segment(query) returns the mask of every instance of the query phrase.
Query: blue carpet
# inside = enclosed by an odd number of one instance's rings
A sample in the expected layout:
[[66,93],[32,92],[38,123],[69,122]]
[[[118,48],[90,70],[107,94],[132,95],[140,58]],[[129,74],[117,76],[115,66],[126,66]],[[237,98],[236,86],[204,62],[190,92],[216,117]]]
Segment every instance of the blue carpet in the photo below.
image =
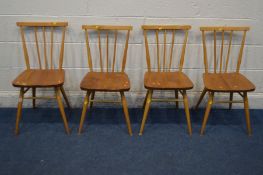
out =
[[149,116],[143,137],[138,135],[142,113],[142,109],[129,109],[134,136],[128,136],[122,109],[118,108],[95,108],[88,112],[84,133],[78,136],[77,131],[81,109],[66,110],[73,133],[68,137],[65,133],[58,109],[23,109],[20,134],[17,138],[13,133],[15,122],[16,109],[1,109],[0,110],[0,173],[5,175],[14,174],[27,175],[36,174],[56,175],[61,174],[66,175],[83,174],[88,175],[97,174],[135,175],[146,174],[156,175],[192,174],[224,175],[241,174],[263,175],[263,110],[251,110],[251,121],[254,134],[249,138],[246,133],[244,110],[220,110],[212,109],[206,130],[206,134],[202,136],[199,135],[204,110],[191,111],[193,134],[191,138],[187,133],[186,121],[183,110],[156,108],[150,110]]

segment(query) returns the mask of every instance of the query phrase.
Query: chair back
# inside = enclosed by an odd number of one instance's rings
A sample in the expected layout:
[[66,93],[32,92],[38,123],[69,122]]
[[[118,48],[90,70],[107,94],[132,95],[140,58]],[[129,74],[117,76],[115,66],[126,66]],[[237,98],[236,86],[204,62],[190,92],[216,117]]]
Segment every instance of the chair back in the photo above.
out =
[[[142,27],[144,35],[145,42],[146,58],[148,70],[149,72],[154,71],[163,72],[169,72],[173,69],[177,67],[181,71],[183,67],[185,55],[186,47],[188,36],[188,32],[192,27],[188,25],[143,25]],[[176,65],[173,60],[173,57],[178,57],[177,66]],[[170,49],[166,47],[169,45]],[[157,69],[156,67],[157,64]]]
[[88,66],[91,72],[95,71],[104,72],[124,72],[127,58],[128,45],[130,33],[131,29],[132,31],[132,26],[121,26],[99,25],[83,25],[82,28],[85,32],[87,52],[88,62]]
[[17,26],[20,27],[20,32],[21,34],[24,57],[27,69],[31,69],[33,67],[37,67],[34,65],[38,64],[39,69],[52,69],[56,68],[58,69],[62,69],[64,50],[65,31],[68,24],[67,22],[16,22]]
[[[229,62],[231,62],[232,64],[236,64],[236,70],[234,70],[238,73],[240,69],[240,65],[241,65],[244,46],[245,45],[246,33],[249,29],[249,27],[229,27],[223,26],[211,27],[207,26],[209,27],[200,27],[202,34],[203,49],[204,57],[205,73],[208,73],[210,68],[212,67],[214,73],[227,73],[228,71]],[[208,51],[210,51],[207,46],[206,42],[209,37],[212,42],[213,42],[211,52]],[[235,52],[230,52],[233,50],[232,45],[233,45],[240,48]],[[222,41],[217,46],[217,42],[218,39]],[[233,44],[233,41],[237,43]],[[208,54],[209,56],[210,59],[208,59]],[[236,57],[234,55],[237,53]],[[211,62],[208,61],[211,60]]]

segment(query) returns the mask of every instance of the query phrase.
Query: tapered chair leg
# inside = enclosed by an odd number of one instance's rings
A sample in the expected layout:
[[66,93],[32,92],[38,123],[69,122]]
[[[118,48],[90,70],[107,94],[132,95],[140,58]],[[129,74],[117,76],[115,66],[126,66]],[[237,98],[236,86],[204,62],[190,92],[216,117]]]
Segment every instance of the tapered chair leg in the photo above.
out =
[[205,88],[204,88],[200,97],[195,107],[195,110],[197,110],[200,104],[203,99],[203,98],[205,95],[207,91]]
[[150,105],[152,97],[153,91],[154,90],[149,90],[149,92],[147,96],[146,103],[144,110],[143,118],[142,121],[140,130],[139,135],[142,135],[145,125],[147,118]]
[[143,107],[144,110],[145,106],[148,94],[149,94],[149,90],[148,89],[144,100]]
[[62,93],[63,97],[64,98],[68,108],[71,108],[70,104],[64,89],[62,85],[60,88],[60,89]]
[[184,106],[187,122],[188,130],[190,137],[192,135],[192,131],[191,122],[189,109],[188,98],[186,92],[187,91],[183,91],[183,96]]
[[68,135],[70,134],[70,130],[68,125],[67,118],[65,113],[64,108],[60,94],[60,88],[58,87],[55,88],[56,97],[58,104],[61,115],[64,125],[65,131]]
[[209,98],[205,113],[203,121],[201,130],[200,134],[203,135],[206,125],[209,115],[213,102],[214,94],[214,92],[210,92],[209,94]]
[[84,99],[83,107],[81,117],[80,123],[78,131],[78,134],[81,134],[83,126],[86,116],[87,108],[88,108],[89,100],[90,93],[88,90],[87,93]]
[[127,103],[124,93],[125,92],[120,92],[121,96],[122,106],[123,104],[123,110],[125,115],[125,119],[128,130],[129,135],[132,136],[132,132],[130,120],[129,114],[128,110]]
[[19,123],[21,119],[22,106],[23,102],[24,94],[24,88],[21,88],[20,91],[18,103],[17,110],[16,122],[15,131],[15,135],[18,135],[19,133]]
[[91,94],[90,108],[90,110],[93,106],[93,101],[95,96],[95,92],[94,90]]
[[250,121],[249,106],[247,94],[247,92],[244,92],[244,98],[243,96],[244,102],[244,106],[246,119],[247,131],[248,135],[250,136],[252,135],[252,131]]
[[[233,92],[230,92],[230,99],[229,97],[230,101],[234,100],[233,99]],[[229,104],[229,109],[232,109],[232,103],[231,101]]]
[[[178,90],[175,90],[175,98],[178,99]],[[179,107],[179,103],[180,102],[176,101],[176,109],[180,108]]]
[[34,86],[32,89],[32,95],[33,99],[32,100],[33,108],[36,108],[36,99],[33,98],[36,97],[36,88]]

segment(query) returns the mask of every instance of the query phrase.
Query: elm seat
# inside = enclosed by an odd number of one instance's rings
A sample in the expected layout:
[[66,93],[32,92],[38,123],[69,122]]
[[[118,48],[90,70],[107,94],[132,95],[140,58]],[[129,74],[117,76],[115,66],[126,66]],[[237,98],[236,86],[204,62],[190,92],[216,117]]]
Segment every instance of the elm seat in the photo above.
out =
[[65,75],[64,70],[60,70],[52,69],[54,70],[49,69],[45,70],[35,69],[30,69],[24,71],[15,78],[12,83],[14,87],[49,87],[62,86],[64,82],[64,79]]
[[170,90],[179,89],[186,90],[191,89],[193,88],[193,84],[191,80],[182,72],[178,72],[180,71],[176,72],[146,72],[144,78],[144,84],[145,88],[149,89]]
[[102,91],[129,91],[130,87],[130,84],[129,79],[127,74],[123,72],[107,72],[109,73],[103,72],[90,72],[86,74],[82,81],[80,85],[80,88],[83,90]]
[[239,73],[233,72],[235,73],[219,73],[221,74],[215,73],[205,73],[203,74],[203,78],[204,84],[206,89],[210,91],[221,92],[245,92],[254,91],[256,86],[243,75]]

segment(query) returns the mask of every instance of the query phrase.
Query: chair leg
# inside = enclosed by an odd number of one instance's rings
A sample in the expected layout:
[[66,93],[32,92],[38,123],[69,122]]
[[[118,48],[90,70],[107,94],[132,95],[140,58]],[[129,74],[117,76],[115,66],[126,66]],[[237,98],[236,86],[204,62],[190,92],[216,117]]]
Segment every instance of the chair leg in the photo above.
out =
[[19,133],[19,124],[21,117],[22,107],[24,95],[24,88],[21,88],[20,91],[18,103],[17,110],[16,122],[15,131],[15,135],[18,135]]
[[93,106],[93,102],[92,99],[93,101],[95,96],[95,92],[94,90],[91,94],[90,108],[90,110]]
[[84,99],[83,107],[81,117],[80,123],[78,131],[78,134],[81,134],[82,130],[86,115],[86,112],[88,107],[89,101],[90,91],[87,91],[86,95]]
[[[230,101],[234,100],[233,99],[233,92],[230,92],[230,99],[229,97]],[[232,109],[232,103],[231,101],[229,104],[229,109]]]
[[64,89],[62,85],[60,88],[60,89],[62,93],[63,97],[64,98],[68,108],[71,109],[71,107],[69,101],[67,97]]
[[[178,99],[178,90],[175,90],[175,98]],[[179,103],[180,102],[176,101],[176,109],[180,108],[179,107]]]
[[140,130],[139,135],[142,135],[145,125],[147,118],[150,105],[152,98],[153,90],[149,90],[149,92],[147,96],[146,103],[144,110],[143,118],[142,121]]
[[183,92],[183,96],[184,106],[187,122],[188,130],[190,137],[192,135],[192,131],[191,122],[189,108],[188,102],[188,98],[185,89]]
[[205,88],[204,88],[200,97],[195,107],[195,110],[197,110],[200,104],[203,99],[203,98],[205,95],[207,91]]
[[[36,88],[34,87],[32,87],[32,97],[36,97]],[[33,98],[32,100],[33,108],[36,108],[36,99]]]
[[56,87],[55,90],[56,97],[58,104],[61,115],[64,125],[65,131],[68,135],[70,134],[70,130],[68,125],[67,118],[65,113],[64,108],[60,94],[60,88],[58,87]]
[[247,92],[244,92],[244,98],[243,96],[244,102],[244,106],[246,118],[247,132],[250,137],[252,135],[252,131],[250,121],[249,106],[247,94]]
[[132,132],[130,120],[129,114],[128,110],[127,103],[124,93],[125,92],[120,92],[121,96],[122,106],[123,104],[123,110],[125,115],[125,119],[128,130],[129,135],[132,136]]
[[214,92],[210,92],[209,94],[209,98],[205,113],[203,121],[201,130],[200,134],[203,135],[206,125],[209,115],[213,102],[214,94]]
[[149,91],[148,89],[144,100],[143,106],[143,110],[145,108],[146,100],[149,93]]

